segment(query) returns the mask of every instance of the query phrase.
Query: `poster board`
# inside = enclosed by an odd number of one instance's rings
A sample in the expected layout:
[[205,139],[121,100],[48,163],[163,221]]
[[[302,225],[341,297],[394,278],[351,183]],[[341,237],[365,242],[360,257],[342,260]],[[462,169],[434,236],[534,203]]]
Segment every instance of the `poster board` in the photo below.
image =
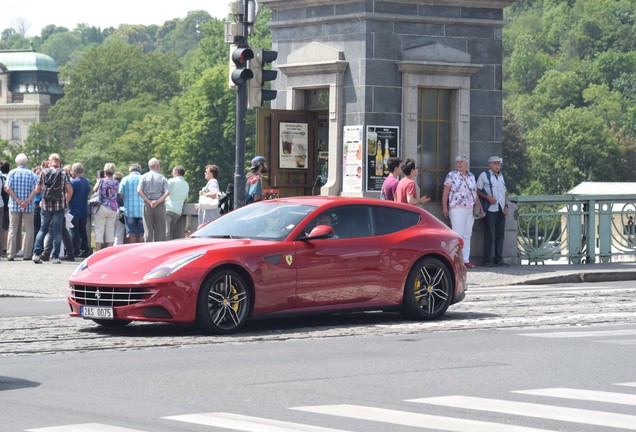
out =
[[343,132],[343,164],[342,168],[343,176],[343,182],[342,191],[344,195],[353,195],[362,196],[362,176],[363,169],[362,164],[363,142],[363,126],[358,126],[345,126]]
[[399,155],[399,127],[395,126],[366,126],[365,150],[364,154],[365,162],[367,168],[365,177],[366,181],[366,192],[380,192],[385,178],[389,175],[388,166],[388,159]]

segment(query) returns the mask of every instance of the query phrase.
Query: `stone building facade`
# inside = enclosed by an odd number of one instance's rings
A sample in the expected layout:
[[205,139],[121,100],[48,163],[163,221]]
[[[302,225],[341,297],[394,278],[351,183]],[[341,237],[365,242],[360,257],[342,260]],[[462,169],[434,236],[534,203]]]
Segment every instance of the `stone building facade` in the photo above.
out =
[[[272,11],[272,44],[279,56],[273,66],[280,71],[272,86],[279,92],[271,108],[311,113],[315,118],[308,160],[315,173],[324,175],[319,193],[324,195],[377,196],[386,172],[379,167],[388,155],[414,159],[419,169],[417,181],[421,193],[433,198],[427,209],[441,217],[441,201],[444,177],[454,166],[455,155],[464,153],[470,156],[470,169],[476,176],[487,168],[488,156],[502,154],[502,29],[505,24],[503,12],[514,0],[453,0],[421,1],[395,0],[258,0]],[[278,162],[277,125],[272,125],[272,151],[274,171]],[[481,250],[481,235],[475,235],[474,250]],[[505,248],[514,254],[514,235]]]
[[59,83],[57,65],[51,57],[31,50],[12,50],[10,51],[0,51],[0,139],[9,141],[10,145],[17,147],[22,146],[28,135],[30,126],[48,119],[48,109],[63,96],[63,90]]

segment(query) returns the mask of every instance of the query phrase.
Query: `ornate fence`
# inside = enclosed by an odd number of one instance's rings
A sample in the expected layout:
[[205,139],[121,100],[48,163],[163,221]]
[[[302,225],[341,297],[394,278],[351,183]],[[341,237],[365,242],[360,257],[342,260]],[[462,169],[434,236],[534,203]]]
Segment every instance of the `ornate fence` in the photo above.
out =
[[557,196],[527,196],[511,197],[509,200],[517,204],[518,240],[518,252],[520,260],[526,260],[530,263],[544,263],[549,260],[571,263],[584,263],[630,261],[636,261],[636,195],[559,195]]

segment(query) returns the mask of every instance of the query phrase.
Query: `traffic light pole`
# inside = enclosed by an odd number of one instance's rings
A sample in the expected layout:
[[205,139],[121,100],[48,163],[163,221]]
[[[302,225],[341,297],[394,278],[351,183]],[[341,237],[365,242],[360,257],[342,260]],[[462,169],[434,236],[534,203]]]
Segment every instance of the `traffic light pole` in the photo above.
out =
[[234,182],[234,209],[245,206],[245,176],[244,172],[245,168],[245,151],[246,129],[247,95],[247,83],[243,83],[238,87],[236,103],[236,150],[235,159]]
[[[238,85],[236,101],[236,147],[234,177],[234,208],[236,209],[245,205],[245,158],[246,124],[247,100],[247,82],[244,81]],[[243,0],[243,14],[240,18],[242,33],[242,38],[241,45],[248,48],[248,32],[247,28],[248,12],[248,6],[249,0]]]

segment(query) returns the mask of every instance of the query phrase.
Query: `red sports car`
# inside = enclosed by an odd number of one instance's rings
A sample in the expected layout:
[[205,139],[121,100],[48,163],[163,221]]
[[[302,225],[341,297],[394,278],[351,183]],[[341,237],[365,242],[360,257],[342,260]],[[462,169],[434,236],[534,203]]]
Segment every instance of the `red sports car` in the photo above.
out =
[[124,245],[102,249],[81,263],[70,278],[69,302],[72,316],[90,319],[103,326],[122,326],[134,321],[154,321],[197,324],[204,332],[220,334],[236,332],[250,317],[305,312],[369,310],[399,310],[407,319],[426,320],[441,317],[450,305],[464,299],[466,274],[462,256],[463,243],[456,233],[426,211],[414,206],[373,199],[330,197],[296,197],[261,202],[242,207],[206,225],[186,239],[153,243]]

